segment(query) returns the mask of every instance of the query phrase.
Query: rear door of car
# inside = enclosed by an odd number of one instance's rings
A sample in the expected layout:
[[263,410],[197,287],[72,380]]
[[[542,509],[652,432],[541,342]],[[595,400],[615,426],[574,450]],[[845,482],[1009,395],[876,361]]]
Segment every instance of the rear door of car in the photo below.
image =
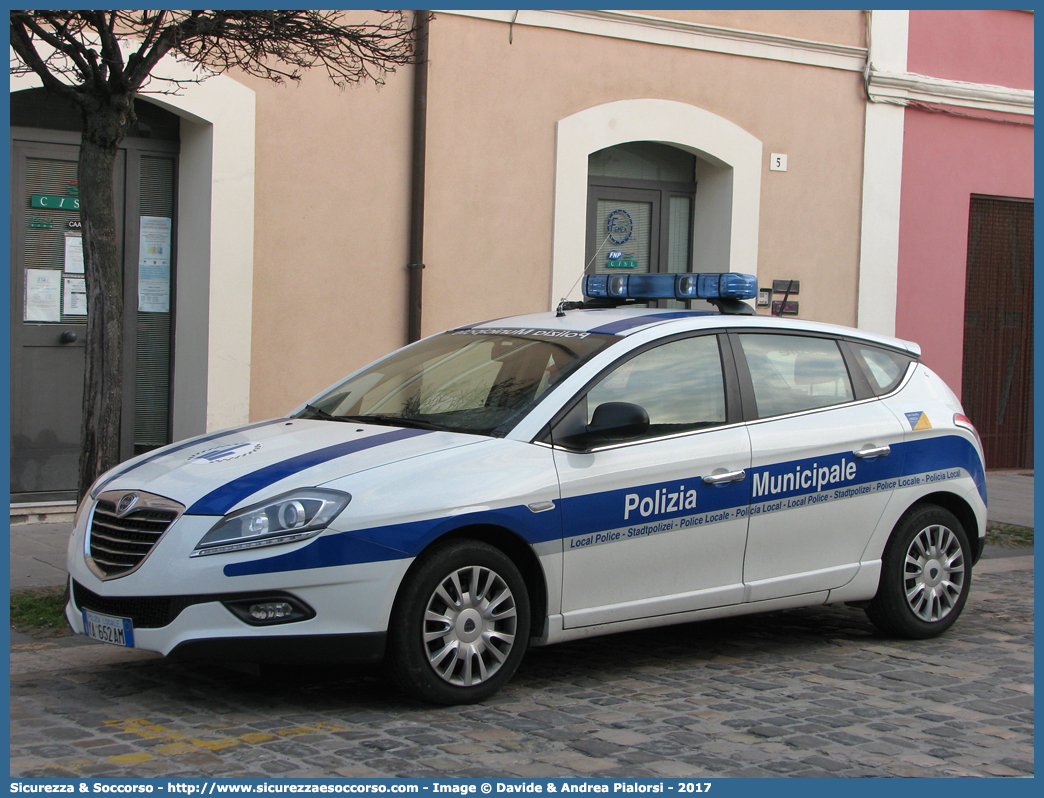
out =
[[846,349],[846,343],[829,336],[751,331],[732,334],[752,452],[750,517],[743,571],[749,602],[832,589],[848,583],[860,569],[860,557],[883,512],[900,473],[904,430],[896,416],[874,397],[865,376]]

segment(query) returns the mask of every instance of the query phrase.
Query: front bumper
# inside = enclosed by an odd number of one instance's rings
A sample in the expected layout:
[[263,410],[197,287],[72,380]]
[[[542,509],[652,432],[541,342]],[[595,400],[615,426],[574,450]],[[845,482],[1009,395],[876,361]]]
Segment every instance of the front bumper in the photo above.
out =
[[172,650],[168,656],[178,659],[282,665],[299,664],[378,664],[384,657],[386,634],[382,632],[333,635],[312,635],[269,637],[265,636],[213,638],[183,642]]
[[[276,548],[191,558],[192,548],[215,519],[185,516],[177,521],[158,543],[138,569],[122,577],[100,580],[85,563],[84,550],[85,522],[73,532],[67,564],[71,579],[71,597],[66,609],[66,618],[76,633],[84,634],[83,608],[104,615],[132,619],[134,647],[173,656],[249,662],[375,662],[381,657],[395,593],[413,558],[324,567],[320,566],[242,576],[226,576],[225,565],[274,556]],[[298,620],[261,626],[246,622],[223,603],[235,599],[259,600],[289,596],[311,610]],[[311,544],[314,540],[278,547],[280,553]]]
[[[134,647],[184,659],[202,659],[275,664],[304,663],[374,663],[382,659],[388,619],[381,620],[374,601],[385,591],[360,589],[359,584],[337,584],[292,591],[263,591],[239,593],[162,596],[131,596],[107,597],[95,591],[106,587],[98,584],[93,591],[72,579],[70,600],[66,608],[66,618],[75,633],[85,634],[82,609],[132,620]],[[271,599],[289,595],[315,611],[315,616],[306,620],[262,626],[246,624],[222,602],[235,599]],[[377,583],[389,584],[388,575]],[[353,602],[360,611],[352,612]]]

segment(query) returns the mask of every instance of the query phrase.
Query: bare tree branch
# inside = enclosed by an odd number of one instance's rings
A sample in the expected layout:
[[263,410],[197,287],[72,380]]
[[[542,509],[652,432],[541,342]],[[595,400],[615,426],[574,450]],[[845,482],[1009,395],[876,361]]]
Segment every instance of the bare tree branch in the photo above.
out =
[[[17,56],[26,67],[24,71],[33,73],[39,76],[45,88],[72,102],[78,102],[77,92],[70,86],[57,78],[54,74],[46,59],[42,58],[33,45],[31,37],[22,20],[16,21],[12,14],[11,31],[11,46]],[[24,70],[17,70],[12,65],[12,72],[17,73]]]
[[[26,12],[11,12],[12,39],[17,38],[36,54],[36,48],[33,42],[34,37],[39,39],[53,49],[55,55],[61,55],[72,61],[75,68],[79,73],[77,82],[82,82],[88,79],[91,73],[90,66],[86,58],[86,48],[73,36],[67,38],[64,31],[64,24],[52,21],[45,11],[41,15],[54,29],[53,33]],[[43,71],[64,75],[68,68],[56,70],[50,64],[51,58],[42,59],[47,68]],[[32,70],[44,78],[36,67]]]
[[100,36],[102,50],[101,54],[107,74],[107,81],[114,90],[124,91],[130,88],[127,84],[124,68],[123,55],[114,28],[116,20],[116,12],[96,12],[97,16],[96,28]]
[[[149,12],[141,11],[140,26],[143,29],[147,27],[147,32],[142,41],[142,45],[135,54],[135,57],[143,58],[142,54],[148,52],[153,46],[161,32],[166,16],[167,12],[163,10],[158,10],[150,20],[148,16]],[[128,66],[130,66],[130,59],[128,59]]]
[[[171,51],[216,73],[236,71],[278,83],[299,80],[304,71],[319,67],[339,87],[365,81],[383,84],[386,73],[412,61],[413,17],[402,12],[380,11],[377,21],[353,23],[343,11],[199,11],[87,11],[12,11],[12,29],[19,23],[28,33],[29,42],[42,41],[55,50],[53,56],[43,56],[31,70],[40,74],[41,66],[67,84],[109,86],[110,90],[135,91],[142,87],[164,55]],[[120,39],[137,41],[141,45],[124,60],[119,44]],[[15,53],[28,68],[29,56],[24,46]]]

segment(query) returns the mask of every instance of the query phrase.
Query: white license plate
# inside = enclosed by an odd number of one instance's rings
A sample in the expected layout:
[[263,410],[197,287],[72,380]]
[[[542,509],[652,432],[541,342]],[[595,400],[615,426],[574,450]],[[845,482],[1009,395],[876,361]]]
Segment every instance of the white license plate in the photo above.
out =
[[89,637],[100,641],[116,645],[130,647],[134,647],[133,627],[131,619],[104,615],[84,609],[82,610],[85,634]]

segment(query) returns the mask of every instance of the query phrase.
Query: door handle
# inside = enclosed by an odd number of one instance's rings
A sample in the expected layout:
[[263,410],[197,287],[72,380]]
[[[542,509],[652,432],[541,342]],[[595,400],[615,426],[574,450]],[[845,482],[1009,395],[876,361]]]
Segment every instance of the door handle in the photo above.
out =
[[745,470],[741,470],[732,472],[703,476],[702,481],[707,484],[715,485],[743,480],[746,477]]
[[72,343],[76,342],[78,337],[75,331],[67,330],[61,334],[60,338],[60,342],[64,344]]
[[853,452],[853,456],[857,458],[873,458],[887,456],[890,452],[890,445],[884,445],[884,446],[859,450]]

